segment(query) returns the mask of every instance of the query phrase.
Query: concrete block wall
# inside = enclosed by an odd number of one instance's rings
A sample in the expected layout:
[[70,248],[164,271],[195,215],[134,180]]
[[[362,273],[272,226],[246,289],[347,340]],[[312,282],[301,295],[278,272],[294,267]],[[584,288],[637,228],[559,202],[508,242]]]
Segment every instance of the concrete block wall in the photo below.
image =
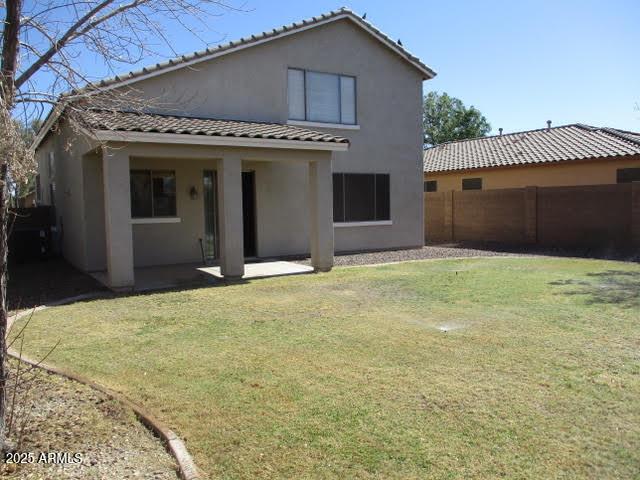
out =
[[430,192],[424,194],[425,226],[425,240],[429,243],[441,243],[455,241],[495,242],[515,244],[535,244],[543,246],[581,246],[635,248],[640,249],[640,183],[560,187],[533,187],[476,191],[462,191]]

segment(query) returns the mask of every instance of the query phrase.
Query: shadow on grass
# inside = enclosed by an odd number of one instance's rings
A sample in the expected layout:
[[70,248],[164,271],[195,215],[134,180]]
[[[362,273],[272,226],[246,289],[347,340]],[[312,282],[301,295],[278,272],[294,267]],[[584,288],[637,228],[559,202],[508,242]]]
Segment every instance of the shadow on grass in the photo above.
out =
[[569,279],[550,282],[550,285],[559,286],[572,286],[577,288],[564,291],[563,294],[568,295],[588,295],[586,303],[591,304],[610,304],[619,306],[623,308],[640,308],[640,272],[616,270],[606,270],[608,271],[587,274],[588,279],[578,280]]

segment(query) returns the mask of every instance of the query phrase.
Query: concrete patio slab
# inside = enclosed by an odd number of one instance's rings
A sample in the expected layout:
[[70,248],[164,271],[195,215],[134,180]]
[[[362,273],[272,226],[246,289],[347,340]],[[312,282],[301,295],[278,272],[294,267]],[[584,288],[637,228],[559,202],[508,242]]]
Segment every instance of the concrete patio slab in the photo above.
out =
[[[194,286],[201,286],[211,284],[220,284],[224,278],[221,274],[219,266],[202,266],[202,264],[180,264],[172,265],[136,268],[134,272],[135,280],[135,286],[134,291],[139,292]],[[277,276],[301,274],[313,272],[313,267],[285,261],[266,261],[245,264],[245,273],[242,279],[247,280]],[[107,272],[95,272],[90,275],[105,286],[107,282]]]
[[[269,261],[263,262],[245,264],[245,272],[242,279],[251,279],[277,276],[301,274],[313,272],[313,268],[309,266],[285,261]],[[221,279],[223,278],[220,271],[220,267],[199,267],[199,271]]]

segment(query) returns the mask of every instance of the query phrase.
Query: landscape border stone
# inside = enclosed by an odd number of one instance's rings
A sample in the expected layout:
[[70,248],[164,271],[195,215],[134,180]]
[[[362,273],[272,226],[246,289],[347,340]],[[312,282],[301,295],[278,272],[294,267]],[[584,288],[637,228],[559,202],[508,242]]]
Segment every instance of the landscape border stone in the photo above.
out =
[[[133,402],[120,393],[110,389],[90,379],[51,365],[36,361],[23,355],[13,349],[9,349],[8,355],[29,365],[86,385],[100,392],[117,401],[134,412],[139,421],[163,441],[167,450],[177,462],[179,475],[182,480],[201,480],[205,478],[197,467],[186,446],[179,436],[155,417],[143,407]],[[103,298],[109,296],[107,292],[98,292],[94,294],[85,294],[64,299],[11,315],[7,328],[7,336],[16,320],[47,308],[96,298]]]

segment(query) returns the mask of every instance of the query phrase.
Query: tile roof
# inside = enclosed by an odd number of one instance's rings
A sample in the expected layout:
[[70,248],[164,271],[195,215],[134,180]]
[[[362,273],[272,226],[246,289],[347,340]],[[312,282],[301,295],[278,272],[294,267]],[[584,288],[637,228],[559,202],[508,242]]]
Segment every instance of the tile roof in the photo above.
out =
[[424,172],[437,172],[545,163],[592,158],[609,157],[640,154],[640,133],[623,131],[611,128],[601,128],[580,124],[562,126],[473,139],[449,142],[432,147],[424,151]]
[[385,45],[421,71],[426,79],[436,77],[436,72],[397,42],[345,6],[337,10],[287,25],[259,34],[222,44],[176,58],[121,75],[99,81],[85,88],[95,87],[101,88],[128,82],[141,77],[206,60],[215,56],[241,48],[252,46],[284,35],[293,33],[334,20],[347,18],[379,38]]
[[349,143],[349,139],[294,126],[275,123],[269,123],[211,119],[120,111],[96,110],[89,110],[83,113],[83,119],[89,127],[95,130],[104,130],[126,132],[168,133],[176,134],[233,137],[320,142]]

